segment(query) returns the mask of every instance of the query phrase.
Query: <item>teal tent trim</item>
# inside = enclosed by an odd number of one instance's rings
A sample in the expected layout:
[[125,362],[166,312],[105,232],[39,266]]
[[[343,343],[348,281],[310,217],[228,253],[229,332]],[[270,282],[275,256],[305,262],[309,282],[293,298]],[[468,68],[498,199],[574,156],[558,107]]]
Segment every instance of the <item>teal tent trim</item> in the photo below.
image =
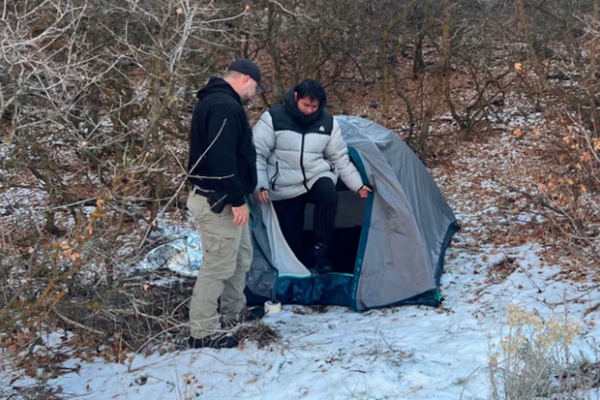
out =
[[[355,262],[351,294],[350,305],[353,310],[358,311],[358,304],[356,298],[360,276],[369,234],[369,229],[371,222],[371,218],[373,207],[374,196],[373,193],[369,193],[366,204],[364,218],[359,241],[357,256]],[[348,151],[360,174],[364,184],[371,185],[366,175],[366,172],[364,164],[359,154],[354,147],[349,146]]]
[[441,278],[444,268],[444,263],[445,253],[448,247],[453,236],[456,232],[460,230],[460,225],[455,221],[450,224],[443,240],[441,250],[436,267],[435,276],[436,285],[439,287]]
[[348,274],[330,273],[320,275],[314,274],[307,277],[293,277],[287,276],[281,277],[277,280],[276,291],[276,299],[283,304],[316,305],[331,305],[348,306],[350,299],[350,292],[352,276]]

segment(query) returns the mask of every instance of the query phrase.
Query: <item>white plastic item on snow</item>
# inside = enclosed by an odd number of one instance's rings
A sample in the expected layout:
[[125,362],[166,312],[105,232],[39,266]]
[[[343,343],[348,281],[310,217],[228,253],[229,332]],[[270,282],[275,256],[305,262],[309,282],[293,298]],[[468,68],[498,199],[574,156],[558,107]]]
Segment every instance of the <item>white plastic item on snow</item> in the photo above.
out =
[[281,303],[277,302],[275,303],[271,301],[266,301],[265,304],[265,310],[266,312],[271,314],[273,313],[277,313],[281,311]]

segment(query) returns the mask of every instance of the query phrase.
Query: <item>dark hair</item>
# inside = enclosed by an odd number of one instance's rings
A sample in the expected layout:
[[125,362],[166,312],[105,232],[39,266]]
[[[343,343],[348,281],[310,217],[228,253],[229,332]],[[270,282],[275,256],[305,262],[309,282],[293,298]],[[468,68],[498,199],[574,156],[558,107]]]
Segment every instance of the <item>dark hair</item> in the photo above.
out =
[[325,90],[321,84],[315,80],[311,79],[306,79],[295,86],[294,90],[298,95],[298,99],[300,99],[308,97],[315,100],[318,100],[320,104],[326,103],[327,99]]

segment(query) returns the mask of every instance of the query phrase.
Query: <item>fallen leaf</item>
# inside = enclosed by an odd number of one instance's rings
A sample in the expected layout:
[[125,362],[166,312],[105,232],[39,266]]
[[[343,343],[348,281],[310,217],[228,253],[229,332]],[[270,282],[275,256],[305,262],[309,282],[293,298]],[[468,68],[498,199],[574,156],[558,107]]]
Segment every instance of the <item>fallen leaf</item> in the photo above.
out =
[[515,70],[518,72],[522,72],[522,63],[518,62],[517,61],[514,65]]
[[591,160],[591,154],[588,152],[586,152],[580,156],[580,161],[585,162],[590,162]]

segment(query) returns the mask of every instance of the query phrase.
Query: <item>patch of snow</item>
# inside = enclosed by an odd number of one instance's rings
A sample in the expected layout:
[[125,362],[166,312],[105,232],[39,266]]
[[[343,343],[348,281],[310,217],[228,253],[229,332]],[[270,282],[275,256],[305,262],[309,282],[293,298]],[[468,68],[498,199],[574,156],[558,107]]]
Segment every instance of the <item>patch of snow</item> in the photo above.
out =
[[9,155],[14,150],[16,146],[12,143],[1,143],[0,146],[0,166],[3,162],[11,160],[9,159],[11,159]]
[[0,193],[0,223],[15,222],[23,223],[30,220],[37,224],[44,220],[44,215],[40,212],[47,202],[48,197],[47,193],[41,190],[25,188],[8,187],[3,189]]
[[0,396],[4,395],[12,392],[11,388],[25,388],[34,386],[38,383],[36,379],[28,376],[18,369],[9,358],[5,356],[5,351],[0,349]]
[[[135,356],[130,365],[114,364],[98,359],[88,363],[70,359],[64,367],[80,366],[79,373],[70,373],[49,382],[54,387],[61,387],[65,393],[90,399],[121,398],[220,398],[224,395],[246,399],[293,398],[322,399],[378,398],[443,399],[487,399],[489,394],[488,366],[490,347],[498,344],[505,327],[507,305],[518,303],[546,318],[554,314],[568,311],[571,315],[592,321],[596,319],[596,314],[583,315],[591,300],[600,296],[600,289],[590,290],[589,301],[582,303],[564,301],[581,295],[581,285],[554,280],[560,267],[543,265],[539,260],[543,247],[536,244],[502,248],[486,245],[467,252],[461,246],[459,237],[458,244],[448,250],[446,270],[442,278],[443,309],[416,306],[399,307],[356,313],[345,307],[331,307],[323,314],[304,306],[284,305],[281,313],[265,316],[265,322],[277,330],[282,338],[281,342],[260,350],[252,341],[242,349],[214,350],[184,350],[163,355]],[[517,268],[503,281],[494,285],[487,282],[488,270],[507,257],[513,258]],[[179,245],[198,244],[196,235],[185,235],[179,239]],[[591,338],[598,335],[600,331],[591,324],[584,327],[584,334]],[[591,355],[589,343],[582,337],[579,344]],[[184,247],[172,247],[178,252]]]

